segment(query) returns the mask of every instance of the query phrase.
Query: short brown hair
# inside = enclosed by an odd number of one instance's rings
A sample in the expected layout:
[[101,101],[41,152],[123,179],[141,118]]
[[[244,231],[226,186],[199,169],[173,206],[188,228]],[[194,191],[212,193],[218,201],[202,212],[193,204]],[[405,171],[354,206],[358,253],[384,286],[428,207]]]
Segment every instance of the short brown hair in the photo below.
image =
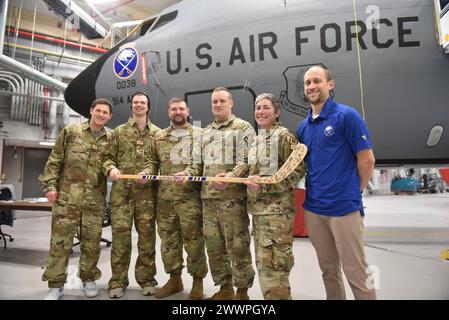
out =
[[183,103],[188,107],[187,103],[186,102],[186,101],[181,98],[177,97],[173,97],[168,103],[168,108],[170,108],[171,104],[178,103]]
[[214,89],[212,93],[214,93],[220,91],[224,91],[228,93],[228,97],[232,102],[232,96],[231,92],[228,88],[224,87],[218,87]]
[[103,98],[98,98],[93,101],[91,105],[91,109],[94,109],[96,105],[100,104],[107,105],[109,108],[110,113],[112,114],[112,104],[107,99]]
[[317,64],[310,67],[307,71],[313,68],[318,67],[316,68],[321,68],[324,72],[326,76],[327,81],[333,80],[333,76],[331,72],[326,66],[321,64]]

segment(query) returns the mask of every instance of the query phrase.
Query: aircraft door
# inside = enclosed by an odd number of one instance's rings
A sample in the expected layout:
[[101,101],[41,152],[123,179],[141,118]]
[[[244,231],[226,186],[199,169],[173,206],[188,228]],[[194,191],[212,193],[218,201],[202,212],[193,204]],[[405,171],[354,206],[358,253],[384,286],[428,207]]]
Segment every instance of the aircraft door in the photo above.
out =
[[[203,128],[212,122],[213,122],[214,118],[211,111],[211,96],[213,89],[191,92],[187,92],[185,95],[185,99],[190,107],[190,116],[193,122],[200,121]],[[231,91],[234,103],[233,110],[232,109],[233,114],[240,118],[249,122],[255,129],[257,126],[254,119],[254,109],[255,93],[251,88],[240,86],[234,87],[226,87]],[[194,125],[200,126],[199,122]]]

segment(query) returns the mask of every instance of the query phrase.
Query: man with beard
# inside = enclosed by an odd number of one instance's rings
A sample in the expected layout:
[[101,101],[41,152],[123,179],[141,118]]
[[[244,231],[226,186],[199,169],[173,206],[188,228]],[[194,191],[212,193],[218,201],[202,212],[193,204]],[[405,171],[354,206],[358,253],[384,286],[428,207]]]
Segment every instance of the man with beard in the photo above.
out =
[[369,276],[369,271],[363,248],[363,220],[364,214],[361,193],[369,182],[374,166],[375,160],[368,130],[364,121],[355,109],[344,105],[335,103],[330,96],[330,91],[336,86],[330,71],[321,64],[310,68],[304,75],[304,92],[311,104],[308,116],[299,125],[296,132],[298,139],[308,147],[308,153],[305,159],[307,165],[305,211],[305,220],[310,239],[316,251],[328,299],[346,299],[340,264],[341,264],[356,299],[376,299],[376,294]]
[[[201,185],[197,182],[188,182],[183,184],[166,181],[160,181],[157,197],[157,217],[158,233],[161,239],[161,254],[165,270],[170,276],[168,282],[156,292],[156,298],[164,298],[184,290],[181,276],[183,267],[183,245],[187,253],[187,270],[193,278],[193,286],[188,298],[192,300],[197,300],[203,298],[203,279],[207,273],[207,268],[203,232],[203,219],[200,195]],[[183,170],[197,158],[199,158],[201,152],[199,143],[201,136],[201,128],[192,126],[188,121],[189,109],[185,101],[176,97],[170,100],[168,104],[168,114],[171,121],[170,126],[156,134],[150,150],[150,159],[155,168],[153,173],[157,174],[158,167],[161,175],[172,175]]]

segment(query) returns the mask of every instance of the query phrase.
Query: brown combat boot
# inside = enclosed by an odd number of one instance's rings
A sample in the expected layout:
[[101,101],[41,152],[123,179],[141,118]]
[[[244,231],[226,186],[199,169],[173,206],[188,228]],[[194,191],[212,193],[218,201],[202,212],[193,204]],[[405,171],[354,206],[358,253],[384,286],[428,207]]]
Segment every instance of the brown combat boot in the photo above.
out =
[[179,292],[183,291],[184,287],[183,286],[181,275],[175,274],[177,275],[171,275],[170,278],[164,286],[158,290],[155,294],[156,298],[164,298]]
[[204,294],[203,291],[203,279],[199,278],[193,278],[193,283],[191,291],[188,297],[189,300],[200,300],[202,299]]
[[235,297],[234,290],[231,284],[226,284],[228,285],[222,285],[219,291],[209,298],[206,300],[234,300]]
[[235,300],[250,300],[250,299],[247,292],[249,290],[246,288],[238,288],[236,293],[235,296]]

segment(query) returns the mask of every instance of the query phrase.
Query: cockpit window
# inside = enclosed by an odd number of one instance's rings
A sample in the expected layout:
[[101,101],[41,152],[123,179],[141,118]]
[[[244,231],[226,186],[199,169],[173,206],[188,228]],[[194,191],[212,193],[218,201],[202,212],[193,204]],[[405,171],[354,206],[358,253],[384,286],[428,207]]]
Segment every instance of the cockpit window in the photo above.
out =
[[175,11],[173,11],[161,16],[160,17],[157,21],[153,28],[152,28],[151,32],[174,20],[177,16],[178,12],[177,10]]
[[449,1],[449,0],[442,0],[438,1],[440,2],[440,10],[443,10],[447,5],[448,7]]
[[153,24],[155,21],[157,17],[150,19],[143,22],[134,29],[128,36],[125,40],[127,41],[125,42],[131,42],[136,39],[146,34],[149,29]]
[[150,30],[149,32],[151,32],[174,20],[177,17],[178,11],[176,10],[163,15],[159,17],[155,17],[150,19],[143,22],[139,25],[124,39],[119,42],[116,46],[120,46],[126,43],[132,42],[138,38],[144,35]]
[[157,18],[153,18],[153,19],[148,20],[141,24],[140,36],[142,36],[147,33],[148,29],[152,26],[156,19]]

